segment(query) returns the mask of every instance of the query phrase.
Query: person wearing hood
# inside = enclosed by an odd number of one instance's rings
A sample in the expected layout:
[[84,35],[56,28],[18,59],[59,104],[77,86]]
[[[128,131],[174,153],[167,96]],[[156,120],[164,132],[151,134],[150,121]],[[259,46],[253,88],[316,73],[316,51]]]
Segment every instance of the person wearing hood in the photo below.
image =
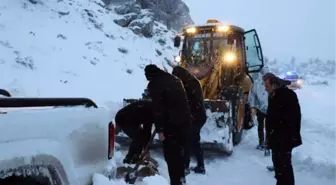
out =
[[202,88],[200,83],[198,79],[187,70],[180,66],[176,65],[170,67],[173,67],[172,74],[179,78],[182,82],[187,95],[192,117],[192,125],[190,133],[189,142],[186,146],[185,151],[185,162],[186,174],[190,173],[190,156],[192,151],[195,155],[197,163],[197,166],[191,169],[193,172],[201,174],[205,174],[204,158],[203,153],[200,142],[201,137],[200,134],[201,130],[207,119],[204,104],[204,100]]
[[156,129],[159,135],[159,139],[163,142],[163,149],[164,157],[168,167],[168,171],[170,178],[170,185],[181,185],[186,183],[185,176],[184,148],[188,139],[189,131],[191,127],[191,115],[186,92],[181,81],[176,77],[162,70],[153,64],[145,66],[145,76],[149,82],[147,88],[149,96],[152,101],[152,108],[154,116],[154,121]]
[[300,132],[301,124],[301,110],[298,98],[295,92],[287,87],[290,83],[290,81],[283,80],[271,73],[266,73],[263,77],[265,88],[269,95],[266,120],[267,138],[267,147],[272,150],[272,159],[275,172],[275,177],[277,181],[276,185],[294,185],[295,183],[294,174],[291,160],[293,148],[300,146],[302,143]]
[[264,87],[264,83],[262,77],[265,73],[269,71],[270,70],[266,67],[265,67],[260,71],[261,72],[256,74],[254,78],[254,82],[251,89],[249,93],[248,100],[250,106],[252,117],[252,119],[257,118],[258,126],[258,134],[259,142],[256,148],[260,150],[263,150],[265,145],[265,126],[264,121],[265,121],[268,104],[268,94]]

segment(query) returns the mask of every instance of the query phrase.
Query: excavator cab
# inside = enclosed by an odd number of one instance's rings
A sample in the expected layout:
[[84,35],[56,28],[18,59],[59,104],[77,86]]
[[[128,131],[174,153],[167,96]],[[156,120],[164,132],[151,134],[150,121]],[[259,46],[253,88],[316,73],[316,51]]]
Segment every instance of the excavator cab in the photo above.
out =
[[[205,25],[194,26],[194,25],[184,28],[182,33],[176,36],[174,40],[174,46],[181,49],[179,56],[174,57],[175,62],[186,69],[191,73],[198,78],[202,86],[205,100],[205,104],[208,110],[208,116],[209,124],[214,124],[210,116],[216,113],[221,113],[223,116],[218,116],[215,120],[218,129],[223,129],[228,128],[227,134],[222,141],[214,141],[214,143],[227,143],[232,141],[234,146],[240,142],[242,134],[245,114],[245,104],[247,100],[247,95],[251,87],[252,83],[251,73],[259,72],[264,66],[262,50],[257,33],[255,29],[247,31],[237,26],[227,24],[223,24],[216,20],[208,20]],[[221,146],[225,150],[230,152],[230,146]],[[205,141],[202,143],[208,143],[212,141]],[[208,146],[213,148],[213,145]]]

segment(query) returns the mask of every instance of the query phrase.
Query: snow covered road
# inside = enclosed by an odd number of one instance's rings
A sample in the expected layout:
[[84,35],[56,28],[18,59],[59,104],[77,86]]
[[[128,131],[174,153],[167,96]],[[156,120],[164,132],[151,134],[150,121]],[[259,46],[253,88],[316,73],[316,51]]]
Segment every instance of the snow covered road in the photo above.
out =
[[[302,124],[302,129],[303,145],[297,148],[293,152],[293,166],[295,171],[296,185],[315,185],[319,184],[326,185],[335,185],[335,102],[335,87],[333,84],[327,87],[321,86],[307,86],[297,92],[300,100],[303,117]],[[257,142],[257,130],[254,128],[245,133],[243,141],[239,146],[235,147],[233,155],[229,157],[208,159],[206,161],[207,175],[202,175],[190,174],[187,178],[187,184],[192,185],[202,185],[206,184],[217,185],[227,184],[232,185],[268,185],[275,184],[275,179],[272,172],[268,172],[265,167],[271,164],[271,157],[263,157],[263,153],[255,149]],[[159,183],[163,185],[169,183],[157,177],[153,178],[149,178],[140,184],[155,185]],[[160,167],[161,175],[168,179],[168,174],[166,169],[166,165],[161,154],[156,154],[161,165]],[[108,182],[103,177],[99,178],[96,176],[95,181],[95,185],[125,184],[122,182]],[[120,160],[121,156],[119,152],[115,158]]]

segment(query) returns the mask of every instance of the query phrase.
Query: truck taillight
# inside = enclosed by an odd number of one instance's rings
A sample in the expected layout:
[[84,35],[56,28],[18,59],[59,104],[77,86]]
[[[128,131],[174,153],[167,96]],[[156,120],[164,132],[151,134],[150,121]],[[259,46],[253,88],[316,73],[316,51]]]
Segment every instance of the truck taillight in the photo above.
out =
[[108,158],[109,160],[112,159],[113,155],[114,155],[115,139],[115,128],[113,122],[110,122],[108,128]]

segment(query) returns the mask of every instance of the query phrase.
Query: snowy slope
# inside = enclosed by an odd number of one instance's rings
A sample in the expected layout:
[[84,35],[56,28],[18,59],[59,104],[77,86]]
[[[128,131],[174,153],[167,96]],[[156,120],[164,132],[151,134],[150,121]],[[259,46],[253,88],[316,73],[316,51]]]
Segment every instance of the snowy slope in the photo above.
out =
[[154,36],[150,39],[136,35],[128,29],[117,25],[112,21],[119,16],[101,7],[102,0],[65,1],[44,0],[34,4],[27,0],[0,0],[0,87],[8,90],[15,96],[86,96],[102,103],[108,100],[118,101],[125,97],[139,97],[147,83],[143,74],[143,68],[146,64],[153,63],[161,64],[166,56],[169,60],[177,52],[172,49],[173,33],[165,30],[165,26],[156,22],[154,29]]
[[[0,0],[0,87],[8,90],[15,96],[83,96],[91,98],[101,105],[106,105],[115,113],[122,98],[135,98],[140,96],[147,83],[143,74],[143,66],[151,62],[159,64],[177,53],[172,47],[173,32],[165,31],[165,27],[158,23],[155,27],[155,35],[150,39],[135,35],[132,31],[114,24],[113,20],[119,16],[101,7],[100,0],[64,1],[45,0],[41,3],[33,4],[26,0]],[[308,85],[298,92],[303,114],[302,127],[303,145],[293,152],[293,161],[298,185],[314,185],[319,184],[328,185],[335,184],[335,84],[335,78],[320,78],[329,80],[329,86],[314,86]],[[190,185],[208,184],[219,185],[225,183],[233,185],[243,185],[247,183],[254,185],[267,185],[275,183],[272,174],[266,171],[265,166],[271,163],[270,158],[266,158],[259,152],[254,149],[257,142],[257,130],[253,129],[245,134],[243,142],[236,148],[231,158],[207,159],[208,174],[204,176],[190,175],[187,179]],[[166,166],[161,154],[157,154],[161,165],[160,170],[163,176],[158,176],[145,179],[144,185],[166,185],[168,176]],[[93,176],[94,185],[121,185],[126,183],[110,181],[99,173]],[[125,151],[115,153],[116,162],[120,162]],[[158,39],[165,40],[166,44],[162,44]],[[85,169],[78,169],[79,174]],[[101,173],[101,168],[96,170]]]

